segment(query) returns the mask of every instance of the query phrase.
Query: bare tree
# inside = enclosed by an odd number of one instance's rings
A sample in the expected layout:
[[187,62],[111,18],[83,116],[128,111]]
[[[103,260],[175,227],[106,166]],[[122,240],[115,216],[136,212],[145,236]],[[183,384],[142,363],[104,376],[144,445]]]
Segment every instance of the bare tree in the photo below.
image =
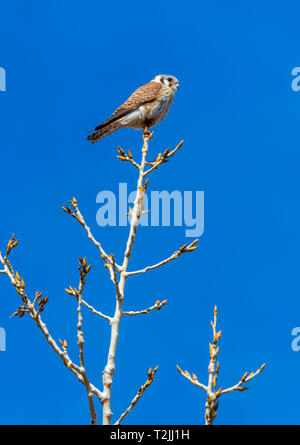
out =
[[219,406],[219,400],[221,395],[236,391],[244,391],[248,389],[244,384],[251,381],[256,376],[263,371],[265,364],[264,364],[255,372],[250,373],[246,372],[238,382],[236,385],[225,389],[221,388],[217,389],[217,382],[219,373],[220,365],[217,360],[219,349],[218,342],[221,337],[221,330],[217,332],[216,323],[217,325],[217,306],[214,307],[214,319],[211,323],[213,334],[213,338],[212,343],[209,344],[210,358],[208,369],[208,381],[207,385],[199,382],[197,376],[194,374],[191,375],[187,370],[183,371],[177,364],[177,369],[180,373],[182,375],[194,385],[204,390],[207,395],[207,400],[205,406],[205,425],[212,425],[217,415],[217,411]]
[[[196,240],[189,244],[185,244],[165,259],[156,264],[147,266],[142,269],[133,271],[128,270],[129,263],[137,231],[137,227],[141,217],[145,213],[144,208],[145,193],[148,186],[148,175],[163,164],[168,162],[180,148],[184,144],[182,140],[172,152],[168,149],[158,155],[156,159],[151,162],[147,161],[148,144],[154,134],[145,129],[143,135],[143,143],[140,164],[135,161],[130,151],[126,152],[119,147],[119,160],[128,162],[137,169],[138,176],[134,206],[128,211],[131,217],[129,234],[122,263],[117,263],[113,254],[107,254],[100,242],[96,240],[79,209],[77,201],[74,197],[63,210],[74,218],[83,228],[86,232],[88,237],[98,250],[115,288],[115,309],[113,317],[103,313],[89,304],[83,297],[87,274],[91,271],[91,265],[87,264],[86,258],[79,258],[79,282],[77,288],[71,286],[65,291],[77,299],[77,340],[79,352],[79,364],[69,357],[67,340],[55,340],[51,335],[41,315],[48,301],[48,297],[43,298],[43,292],[38,292],[32,297],[28,296],[25,290],[25,281],[13,267],[8,257],[19,242],[13,234],[8,244],[5,255],[0,254],[0,261],[3,268],[0,272],[8,277],[19,295],[23,303],[12,315],[22,317],[27,313],[35,323],[49,344],[65,365],[85,387],[89,405],[91,424],[97,424],[97,414],[94,402],[95,397],[101,402],[103,414],[102,425],[110,425],[113,414],[111,408],[111,395],[116,359],[116,354],[119,335],[119,326],[123,316],[135,316],[149,313],[154,310],[161,310],[168,300],[156,301],[154,305],[145,309],[137,311],[123,311],[123,304],[125,296],[125,285],[128,278],[160,267],[177,258],[185,253],[192,252],[197,249]],[[83,307],[107,321],[110,326],[111,335],[106,365],[102,374],[102,386],[101,390],[91,381],[86,372],[84,348],[85,341],[83,331]],[[137,403],[145,390],[152,383],[158,366],[149,370],[146,383],[140,387],[136,395],[129,406],[114,424],[118,425],[124,419]]]

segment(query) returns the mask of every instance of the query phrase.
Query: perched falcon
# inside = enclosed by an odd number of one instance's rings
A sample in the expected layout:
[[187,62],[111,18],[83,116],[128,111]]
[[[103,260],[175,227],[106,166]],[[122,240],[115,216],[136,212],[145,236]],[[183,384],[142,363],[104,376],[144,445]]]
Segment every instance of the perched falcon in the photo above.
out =
[[93,133],[86,138],[93,143],[98,141],[123,127],[129,127],[138,129],[149,128],[157,124],[163,120],[167,114],[174,98],[174,94],[179,87],[178,81],[173,75],[157,75],[153,80],[134,91],[130,97],[113,113],[111,117],[96,127]]

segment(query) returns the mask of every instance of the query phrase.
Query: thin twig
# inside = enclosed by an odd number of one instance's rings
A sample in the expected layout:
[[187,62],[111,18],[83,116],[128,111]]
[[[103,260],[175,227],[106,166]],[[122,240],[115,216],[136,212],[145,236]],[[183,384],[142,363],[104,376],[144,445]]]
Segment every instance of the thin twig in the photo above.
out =
[[158,263],[144,268],[139,270],[126,272],[125,275],[126,278],[135,275],[139,274],[143,274],[151,270],[157,269],[158,268],[170,262],[171,261],[176,259],[183,254],[189,252],[196,250],[199,246],[195,246],[195,244],[200,240],[196,239],[191,244],[187,246],[187,244],[183,245],[180,249],[176,251],[169,257],[163,260]]
[[[97,241],[94,237],[89,226],[86,223],[78,207],[78,203],[76,198],[74,196],[72,200],[73,201],[69,201],[73,208],[73,211],[69,206],[61,208],[68,214],[69,214],[82,225],[87,233],[88,237],[98,249],[100,252],[102,258],[107,261],[111,264],[111,260],[110,260],[108,255],[103,248],[100,242]],[[116,263],[116,267],[120,272],[120,266]]]
[[84,355],[84,345],[85,341],[82,329],[82,324],[83,320],[81,308],[82,302],[82,295],[84,288],[85,282],[85,278],[90,269],[90,266],[87,266],[85,258],[79,258],[79,267],[80,275],[78,291],[76,295],[78,302],[78,306],[77,311],[78,315],[77,334],[77,341],[79,349],[79,356],[81,368],[81,373],[87,393],[89,404],[91,420],[92,425],[97,425],[97,416],[94,403],[94,396],[92,392],[90,382],[87,375],[85,366]]
[[118,150],[119,153],[121,155],[116,157],[122,161],[126,161],[130,163],[139,170],[141,166],[136,162],[134,160],[130,151],[128,151],[128,156],[126,153],[119,145]]
[[151,165],[151,168],[150,168],[144,172],[143,176],[145,177],[146,176],[154,170],[159,168],[158,167],[162,164],[168,162],[169,159],[180,149],[183,144],[184,141],[182,140],[176,147],[175,149],[170,152],[168,148],[162,155],[160,152],[158,156],[153,162],[147,163],[147,165]]
[[148,378],[145,384],[140,387],[136,395],[131,402],[130,406],[127,409],[120,417],[115,423],[115,425],[119,425],[124,418],[128,415],[136,404],[137,404],[145,390],[150,386],[154,379],[155,374],[158,368],[158,366],[156,366],[152,372],[152,368],[149,369],[148,374]]
[[241,385],[250,381],[256,376],[262,372],[265,366],[265,364],[264,364],[255,372],[250,373],[246,378],[243,377],[249,373],[245,373],[241,380],[235,385],[229,388],[222,390],[222,394],[225,394],[234,391],[243,391],[247,389]]
[[93,313],[110,322],[111,321],[111,317],[107,315],[106,315],[101,312],[97,310],[92,306],[84,300],[81,300],[82,304],[86,307]]
[[167,302],[167,300],[165,300],[161,302],[158,299],[155,304],[152,306],[146,309],[138,311],[127,311],[123,312],[123,315],[134,316],[142,314],[147,314],[154,310],[161,310],[161,309]]

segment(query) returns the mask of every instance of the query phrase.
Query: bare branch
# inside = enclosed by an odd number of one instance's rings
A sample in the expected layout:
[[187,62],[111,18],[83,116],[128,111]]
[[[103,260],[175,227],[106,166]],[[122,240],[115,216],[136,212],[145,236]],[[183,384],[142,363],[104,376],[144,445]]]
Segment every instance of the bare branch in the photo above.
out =
[[115,425],[119,425],[124,418],[128,415],[136,404],[137,404],[145,390],[150,386],[154,379],[155,374],[158,368],[158,366],[156,366],[152,372],[152,368],[149,369],[148,374],[148,378],[145,384],[140,387],[137,394],[131,402],[130,406],[127,409],[120,417],[115,423]]
[[110,273],[111,279],[114,284],[116,289],[116,293],[117,299],[123,300],[121,299],[123,298],[120,291],[119,284],[117,276],[117,271],[116,269],[117,267],[113,253],[108,257],[109,261],[106,265]]
[[[123,314],[122,307],[124,296],[126,278],[125,276],[131,254],[132,248],[135,238],[137,229],[137,225],[144,209],[144,201],[145,189],[143,185],[143,174],[145,166],[148,149],[148,144],[153,134],[146,129],[145,128],[143,138],[144,141],[142,149],[142,160],[139,169],[139,175],[137,183],[137,190],[133,208],[131,214],[132,216],[130,224],[130,229],[125,251],[124,256],[123,263],[120,269],[120,278],[116,288],[116,307],[114,316],[111,321],[111,336],[110,345],[108,353],[107,362],[102,375],[104,399],[103,408],[103,425],[109,425],[112,417],[111,404],[111,393],[112,381],[115,370],[115,359],[119,333],[119,325]],[[110,263],[113,267],[113,259],[110,257]]]
[[143,175],[144,177],[153,171],[153,170],[158,169],[159,166],[164,163],[168,162],[173,155],[180,149],[183,144],[184,141],[182,140],[176,147],[175,149],[170,152],[169,153],[169,149],[165,150],[165,152],[163,154],[159,153],[158,157],[152,162],[148,162],[147,165],[152,165],[150,166],[152,167],[145,171]]
[[219,362],[216,363],[219,350],[218,342],[221,337],[221,331],[217,332],[216,326],[217,322],[217,308],[215,305],[214,312],[214,318],[211,324],[213,335],[213,341],[209,344],[210,352],[210,360],[208,368],[208,384],[206,385],[199,382],[197,377],[194,373],[191,377],[188,371],[183,371],[177,366],[178,371],[188,380],[194,385],[199,387],[205,390],[207,394],[207,400],[205,406],[205,425],[212,425],[217,415],[217,411],[219,406],[219,397],[223,394],[235,391],[243,391],[248,389],[242,385],[252,380],[257,375],[263,371],[265,364],[262,365],[255,373],[253,372],[249,374],[246,372],[237,384],[229,388],[225,389],[221,388],[217,390],[217,383],[220,367]]
[[127,311],[123,312],[123,315],[134,316],[142,314],[147,314],[154,310],[161,310],[161,309],[167,302],[167,300],[165,300],[161,302],[158,299],[155,304],[152,306],[144,310],[136,311]]
[[199,382],[196,375],[194,374],[191,376],[189,372],[185,370],[184,372],[177,364],[176,367],[180,374],[184,377],[194,385],[199,387],[207,391],[207,387],[203,384]]
[[148,272],[148,271],[156,269],[166,264],[182,255],[182,254],[196,250],[199,246],[195,246],[195,245],[199,240],[200,239],[195,239],[190,245],[184,244],[180,249],[176,251],[169,257],[163,260],[158,263],[151,266],[148,266],[143,269],[142,269],[135,271],[126,272],[125,275],[126,278],[133,275],[142,274]]
[[[73,197],[72,201],[69,201],[73,208],[73,211],[69,206],[65,207],[61,207],[66,213],[72,215],[74,219],[80,223],[82,227],[86,230],[88,237],[98,249],[100,251],[101,257],[105,260],[110,264],[111,264],[111,260],[110,260],[108,255],[107,254],[104,250],[100,242],[97,241],[92,234],[91,231],[90,227],[88,227],[80,211],[79,210],[77,201],[75,197]],[[120,266],[116,264],[118,271],[120,271]]]
[[139,170],[141,166],[133,160],[133,158],[131,153],[128,149],[128,156],[126,153],[119,145],[118,149],[118,153],[119,152],[121,156],[118,156],[116,157],[122,161],[126,161],[130,163]]
[[[252,372],[249,374],[246,372],[240,381],[235,385],[229,388],[222,390],[222,394],[225,394],[234,391],[243,391],[247,389],[247,388],[242,386],[243,384],[248,382],[250,381],[256,376],[262,372],[265,367],[265,364],[263,364],[256,372]],[[245,377],[247,375],[249,376]]]
[[77,291],[76,295],[78,302],[78,306],[77,311],[78,315],[77,334],[77,341],[79,349],[79,356],[81,368],[81,373],[87,393],[89,402],[90,413],[91,419],[91,424],[96,426],[97,422],[97,415],[95,410],[94,401],[94,397],[86,371],[85,367],[84,354],[84,337],[82,329],[82,325],[83,319],[81,310],[82,300],[82,295],[86,281],[85,280],[86,276],[90,270],[91,265],[87,266],[85,258],[79,258],[79,267],[80,275],[78,293]]
[[[12,267],[7,258],[5,260],[0,251],[0,261],[4,269],[12,284],[21,298],[25,306],[20,307],[13,315],[20,315],[20,317],[24,315],[24,313],[28,312],[30,316],[35,322],[37,326],[42,333],[48,343],[54,351],[61,359],[63,363],[77,378],[80,382],[84,384],[84,379],[82,375],[82,369],[71,360],[65,347],[60,348],[54,339],[50,334],[46,325],[42,320],[40,314],[44,309],[48,301],[48,298],[42,299],[41,297],[42,293],[36,293],[33,302],[30,301],[25,291],[25,283],[16,270],[16,273]],[[96,395],[101,403],[103,403],[103,393],[97,388],[94,385],[90,384],[90,389],[92,393]],[[39,306],[38,310],[35,309],[34,304],[39,300]]]
[[[114,258],[110,256],[110,263],[108,265],[111,275],[112,280],[116,286],[116,307],[114,316],[111,320],[111,338],[106,367],[103,372],[103,383],[105,400],[103,406],[103,425],[109,425],[112,417],[111,404],[111,392],[112,380],[115,369],[115,359],[119,327],[120,321],[123,315],[136,315],[150,312],[155,309],[160,309],[165,302],[154,305],[154,306],[143,311],[135,311],[123,312],[122,307],[124,296],[126,277],[140,273],[144,273],[144,270],[133,272],[127,272],[128,265],[136,235],[137,230],[137,226],[141,217],[144,213],[144,206],[145,194],[148,184],[148,178],[143,185],[144,177],[160,164],[167,161],[183,145],[183,140],[171,153],[168,149],[152,163],[147,162],[146,158],[148,151],[148,144],[153,135],[145,128],[143,136],[142,158],[140,165],[133,161],[131,153],[126,154],[124,150],[119,147],[119,160],[131,162],[139,171],[139,175],[137,183],[136,194],[133,209],[129,209],[131,217],[129,234],[124,255],[123,263],[120,269],[116,268],[120,273],[120,279],[118,283],[114,268]],[[197,239],[188,246],[184,245],[170,257],[157,265],[149,266],[145,271],[153,269],[159,267],[186,252],[191,252],[197,248],[196,244]],[[118,422],[122,420],[132,408],[130,406],[127,411],[121,417]],[[145,170],[146,165],[152,165],[146,172]],[[134,399],[132,407],[136,403],[136,399]]]
[[111,321],[111,317],[107,315],[103,314],[103,313],[97,310],[92,306],[89,304],[84,300],[82,300],[82,304],[86,307],[93,313],[110,322]]
[[[82,299],[81,301],[82,305],[83,305],[88,308],[91,312],[110,322],[112,319],[112,318],[108,316],[97,310],[92,306],[84,300]],[[77,295],[78,291],[70,286],[64,290],[70,295],[72,295],[76,297],[77,299]]]

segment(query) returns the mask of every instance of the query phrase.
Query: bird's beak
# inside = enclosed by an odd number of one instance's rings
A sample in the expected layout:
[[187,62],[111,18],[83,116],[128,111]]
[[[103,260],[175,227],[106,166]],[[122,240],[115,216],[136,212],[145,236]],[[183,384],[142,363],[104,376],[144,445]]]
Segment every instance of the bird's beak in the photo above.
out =
[[181,88],[180,87],[178,82],[176,85],[177,89]]

